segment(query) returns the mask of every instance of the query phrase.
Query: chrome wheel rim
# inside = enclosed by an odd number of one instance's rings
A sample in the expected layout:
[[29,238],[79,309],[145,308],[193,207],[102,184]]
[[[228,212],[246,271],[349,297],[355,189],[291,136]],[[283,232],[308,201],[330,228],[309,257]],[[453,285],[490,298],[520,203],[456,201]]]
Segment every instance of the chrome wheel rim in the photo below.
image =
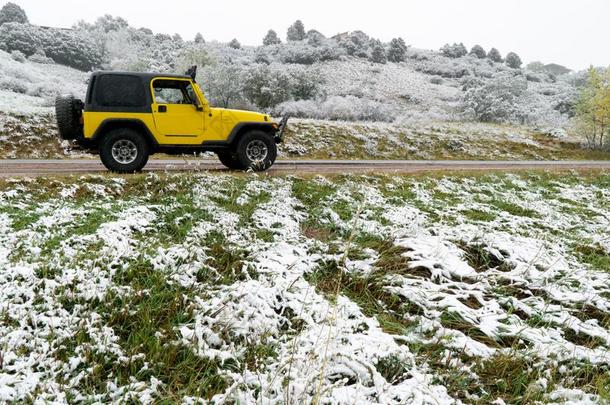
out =
[[248,143],[246,150],[246,155],[248,159],[252,162],[260,162],[264,161],[267,157],[269,152],[266,144],[261,140],[253,140]]
[[138,152],[137,147],[134,142],[127,139],[121,139],[114,143],[111,150],[112,156],[118,163],[125,164],[129,164],[134,162],[138,156]]

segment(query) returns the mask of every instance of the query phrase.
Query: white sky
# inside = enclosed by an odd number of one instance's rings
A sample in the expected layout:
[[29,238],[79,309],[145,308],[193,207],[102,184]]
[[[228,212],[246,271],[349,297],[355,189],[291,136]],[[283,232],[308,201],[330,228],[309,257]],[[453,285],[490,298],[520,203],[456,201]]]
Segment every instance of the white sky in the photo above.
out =
[[444,43],[463,42],[469,48],[478,42],[487,50],[497,47],[503,55],[510,51],[516,51],[525,62],[537,60],[562,64],[574,69],[585,69],[591,64],[599,66],[610,66],[610,0],[343,0],[301,0],[297,2],[277,0],[228,0],[224,1],[184,0],[165,1],[155,0],[11,0],[25,9],[32,23],[42,25],[69,27],[78,20],[92,21],[104,14],[123,16],[132,26],[150,28],[155,32],[172,34],[178,32],[184,39],[192,39],[196,32],[201,32],[206,40],[228,41],[235,37],[244,45],[259,45],[268,29],[273,28],[283,39],[288,25],[300,18],[308,29],[316,29],[328,36],[341,32],[359,29],[385,42],[400,35],[409,44],[418,48],[439,49]]

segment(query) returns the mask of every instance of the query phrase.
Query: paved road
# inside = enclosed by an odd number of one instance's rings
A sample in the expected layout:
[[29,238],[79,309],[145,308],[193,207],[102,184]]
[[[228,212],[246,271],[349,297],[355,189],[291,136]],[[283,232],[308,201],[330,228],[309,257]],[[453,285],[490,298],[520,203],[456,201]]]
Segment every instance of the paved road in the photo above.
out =
[[[325,174],[342,173],[407,173],[431,171],[454,171],[458,170],[475,171],[500,170],[504,171],[527,170],[561,170],[572,169],[576,170],[599,169],[610,170],[610,161],[437,161],[369,160],[280,160],[271,168],[270,173],[321,173]],[[69,174],[92,173],[106,171],[98,159],[65,159],[63,160],[0,160],[0,177],[35,176],[54,174]],[[175,159],[169,160],[155,159],[150,161],[144,170],[149,171],[221,171],[226,170],[217,160]]]

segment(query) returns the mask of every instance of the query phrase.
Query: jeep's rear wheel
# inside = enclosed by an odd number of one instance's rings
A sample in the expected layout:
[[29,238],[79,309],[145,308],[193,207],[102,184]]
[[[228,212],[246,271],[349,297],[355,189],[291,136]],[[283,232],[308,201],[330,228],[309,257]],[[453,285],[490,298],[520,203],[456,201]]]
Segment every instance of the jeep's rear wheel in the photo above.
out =
[[148,161],[150,150],[148,143],[144,137],[138,132],[127,128],[113,130],[106,135],[101,142],[99,151],[101,160],[105,167],[113,172],[122,173],[131,173],[141,171]]
[[237,146],[235,156],[237,161],[242,169],[246,169],[250,168],[255,171],[264,171],[273,165],[277,156],[277,147],[275,141],[267,133],[260,131],[250,131],[240,138]]
[[219,159],[222,164],[226,167],[232,170],[242,170],[243,168],[237,160],[235,154],[229,151],[222,151],[217,153]]

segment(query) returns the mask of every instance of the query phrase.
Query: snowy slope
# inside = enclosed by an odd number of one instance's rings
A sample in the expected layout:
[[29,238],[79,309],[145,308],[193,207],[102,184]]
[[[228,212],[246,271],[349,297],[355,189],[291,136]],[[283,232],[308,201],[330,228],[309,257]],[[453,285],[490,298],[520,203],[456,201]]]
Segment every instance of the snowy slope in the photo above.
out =
[[88,74],[68,67],[56,64],[42,64],[29,61],[19,62],[13,59],[10,54],[0,50],[0,111],[7,113],[22,115],[37,113],[52,113],[55,97],[59,94],[71,93],[83,98],[86,91],[86,83],[88,79]]

